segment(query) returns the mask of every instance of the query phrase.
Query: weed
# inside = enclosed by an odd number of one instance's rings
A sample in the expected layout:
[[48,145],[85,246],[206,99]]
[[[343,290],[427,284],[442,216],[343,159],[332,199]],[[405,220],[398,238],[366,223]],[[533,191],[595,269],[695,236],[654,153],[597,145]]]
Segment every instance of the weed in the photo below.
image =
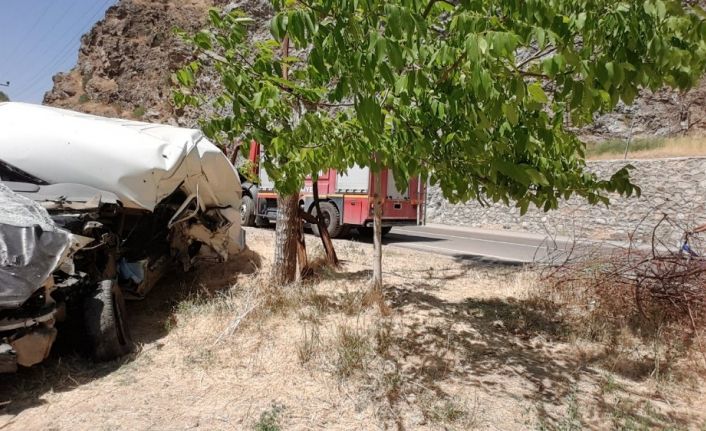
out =
[[[566,408],[566,413],[555,421],[549,422],[546,420],[545,415],[541,415],[536,427],[537,431],[579,431],[584,429],[581,420],[581,415],[579,409],[578,401],[576,396],[577,388],[573,387],[566,399],[567,403]],[[544,411],[543,406],[539,406],[540,413]]]
[[627,398],[618,397],[614,404],[610,407],[611,417],[613,428],[623,431],[645,431],[655,429],[667,430],[674,431],[686,429],[686,427],[676,422],[669,414],[665,414],[661,412],[648,400],[633,401]]
[[254,431],[281,431],[281,416],[286,406],[275,403],[273,403],[269,409],[262,412],[259,419],[253,427]]
[[394,341],[392,333],[392,328],[390,322],[382,322],[377,325],[375,332],[375,350],[379,355],[384,356],[388,353],[390,348],[393,344]]
[[145,108],[142,106],[137,106],[132,112],[132,116],[137,119],[141,119],[145,114]]
[[602,394],[611,394],[618,390],[620,390],[623,388],[616,381],[612,374],[606,373],[603,380],[600,386]]
[[367,357],[371,351],[371,344],[369,340],[369,334],[358,329],[354,329],[347,326],[339,326],[335,340],[335,349],[336,355],[335,366],[336,374],[341,377],[349,377],[357,370],[365,369]]
[[419,397],[419,404],[423,414],[426,419],[431,422],[440,425],[444,425],[445,430],[454,425],[461,427],[461,429],[470,429],[477,426],[477,419],[478,401],[476,400],[471,409],[467,404],[445,396],[440,396],[431,391],[423,392]]
[[349,291],[347,285],[340,297],[341,308],[343,312],[347,315],[351,316],[359,314],[362,310],[363,306],[363,294],[359,291]]
[[312,360],[321,345],[319,329],[317,325],[305,325],[303,329],[303,338],[297,346],[297,354],[300,364],[305,364]]
[[583,429],[576,393],[575,387],[570,393],[567,400],[567,412],[565,417],[558,423],[558,429],[562,431],[578,431]]

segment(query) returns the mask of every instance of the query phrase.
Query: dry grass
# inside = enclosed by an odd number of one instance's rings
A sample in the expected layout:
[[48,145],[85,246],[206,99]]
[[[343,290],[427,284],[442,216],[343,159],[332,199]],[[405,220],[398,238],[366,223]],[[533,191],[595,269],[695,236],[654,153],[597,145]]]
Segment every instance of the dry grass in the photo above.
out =
[[[636,139],[631,142],[629,151],[627,157],[629,159],[649,159],[675,157],[683,157],[706,156],[706,137],[702,136],[683,136],[685,137],[663,138]],[[613,140],[597,144],[589,144],[587,148],[587,157],[592,160],[623,159],[626,143],[627,142],[619,140]]]
[[[605,350],[600,343],[573,339],[554,309],[532,298],[538,275],[522,268],[464,262],[416,252],[389,249],[384,262],[386,286],[382,292],[368,292],[370,245],[337,240],[337,252],[344,262],[340,270],[318,267],[314,279],[276,290],[267,282],[273,231],[248,230],[251,253],[227,266],[206,268],[165,281],[146,301],[129,304],[135,336],[142,348],[132,356],[113,363],[93,364],[73,353],[55,356],[46,364],[4,379],[0,391],[2,429],[252,429],[266,431],[290,429],[364,430],[373,429],[435,430],[498,429],[568,429],[568,425],[597,429],[637,425],[670,426],[676,429],[702,426],[706,417],[699,407],[706,399],[698,378],[688,384],[629,377],[604,366]],[[312,237],[307,243],[313,261],[322,252]]]

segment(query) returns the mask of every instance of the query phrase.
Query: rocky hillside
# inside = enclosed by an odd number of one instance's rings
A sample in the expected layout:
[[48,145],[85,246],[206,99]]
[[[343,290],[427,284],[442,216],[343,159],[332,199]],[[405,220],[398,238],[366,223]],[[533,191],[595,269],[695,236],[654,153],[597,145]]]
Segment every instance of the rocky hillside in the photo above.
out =
[[[54,88],[45,95],[45,104],[109,116],[186,124],[193,124],[193,119],[180,117],[174,113],[170,104],[171,88],[170,74],[189,59],[189,51],[171,32],[175,26],[192,32],[203,25],[208,7],[241,7],[263,22],[269,13],[266,0],[185,0],[181,1],[157,0],[121,0],[107,11],[105,18],[83,37],[77,65],[71,71],[54,76]],[[581,131],[583,139],[591,141],[613,138],[626,138],[632,132],[634,136],[672,135],[706,130],[706,81],[686,95],[664,90],[654,94],[644,94],[632,107],[620,106],[615,112],[599,117],[594,125]]]
[[122,0],[107,10],[104,19],[98,22],[89,33],[83,36],[77,65],[70,72],[57,74],[53,79],[55,85],[44,97],[45,104],[107,116],[142,119],[149,121],[173,121],[174,116],[170,105],[171,73],[189,60],[189,50],[173,33],[174,27],[194,31],[204,24],[207,11],[210,7],[222,7],[227,0],[185,0],[176,2],[167,0]]

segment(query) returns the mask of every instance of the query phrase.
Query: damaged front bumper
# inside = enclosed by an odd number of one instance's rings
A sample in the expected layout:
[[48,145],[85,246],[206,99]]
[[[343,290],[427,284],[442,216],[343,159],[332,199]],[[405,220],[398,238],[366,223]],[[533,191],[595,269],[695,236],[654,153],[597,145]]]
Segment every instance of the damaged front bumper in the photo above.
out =
[[35,311],[33,316],[28,317],[7,315],[0,318],[0,357],[0,373],[11,373],[16,371],[18,365],[29,367],[37,364],[43,361],[48,357],[57,334],[55,326],[57,311],[54,303],[48,302],[45,306]]

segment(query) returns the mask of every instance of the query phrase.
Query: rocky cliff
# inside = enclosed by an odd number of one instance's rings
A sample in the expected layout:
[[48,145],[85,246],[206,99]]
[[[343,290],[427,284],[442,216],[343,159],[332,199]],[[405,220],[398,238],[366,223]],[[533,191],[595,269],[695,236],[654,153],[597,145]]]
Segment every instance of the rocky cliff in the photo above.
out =
[[[109,116],[186,124],[193,124],[193,118],[178,118],[170,104],[172,85],[170,79],[171,73],[189,60],[189,50],[172,34],[175,27],[193,31],[201,27],[204,23],[208,7],[239,7],[246,10],[257,19],[265,21],[270,12],[266,0],[244,0],[238,1],[218,0],[120,0],[92,30],[82,38],[78,63],[71,71],[54,76],[54,88],[45,95],[44,104]],[[619,106],[615,112],[599,117],[593,125],[580,131],[582,138],[587,141],[611,138],[625,138],[632,132],[633,136],[671,135],[706,130],[706,80],[686,95],[666,90],[653,94],[645,93],[631,106]]]
[[44,97],[45,104],[96,114],[116,117],[144,119],[150,121],[173,121],[173,112],[170,104],[171,90],[170,74],[189,60],[189,49],[174,35],[173,28],[193,31],[203,26],[209,7],[222,7],[227,0],[122,0],[107,10],[105,17],[94,26],[91,31],[82,37],[77,65],[70,72],[57,74],[53,79],[55,85]]

